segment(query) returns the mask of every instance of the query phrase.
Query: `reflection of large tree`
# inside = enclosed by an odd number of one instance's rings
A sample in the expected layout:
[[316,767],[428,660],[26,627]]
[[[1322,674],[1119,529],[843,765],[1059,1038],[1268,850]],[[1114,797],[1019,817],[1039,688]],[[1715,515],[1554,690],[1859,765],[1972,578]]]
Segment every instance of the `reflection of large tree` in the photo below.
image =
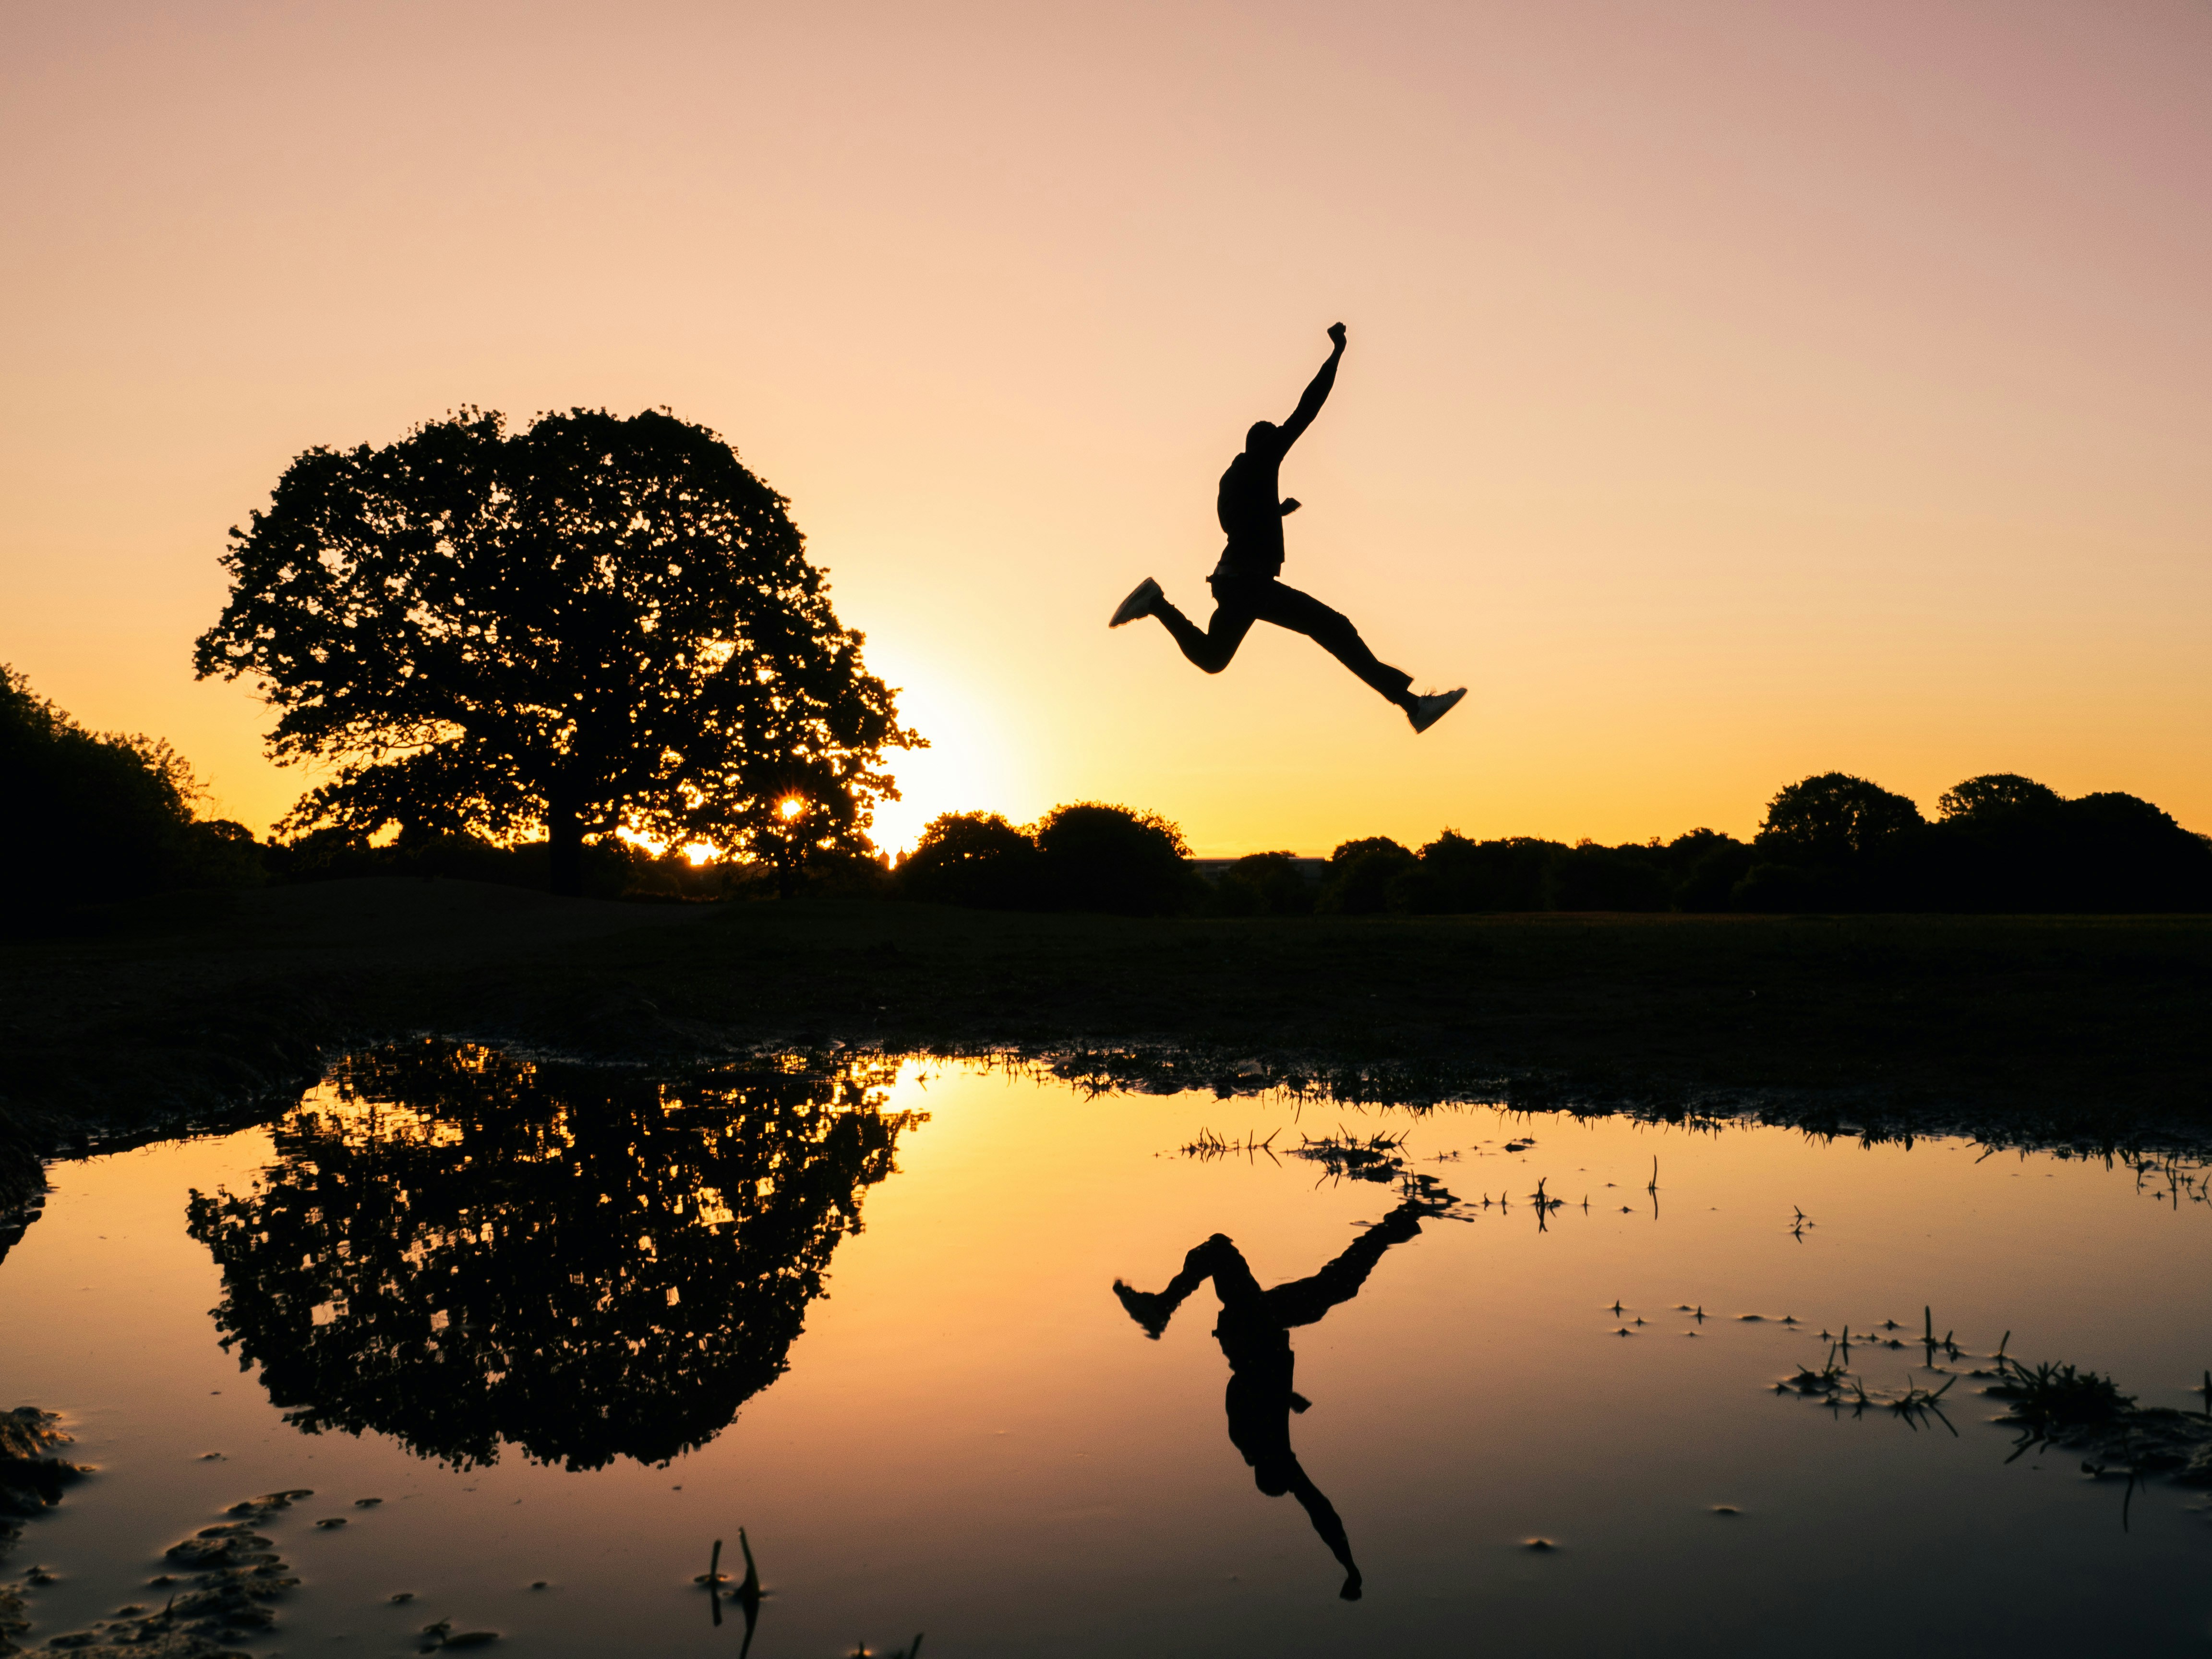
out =
[[675,1085],[599,1070],[540,1066],[475,1048],[421,1042],[354,1057],[277,1127],[278,1162],[243,1196],[193,1194],[189,1224],[225,1274],[218,1326],[302,1429],[387,1431],[424,1455],[461,1464],[492,1462],[504,1439],[540,1461],[594,1468],[621,1456],[658,1462],[703,1443],[731,1422],[743,1402],[780,1375],[839,1237],[860,1228],[860,1192],[892,1172],[896,1137],[917,1117],[879,1109],[890,1066],[720,1072]]

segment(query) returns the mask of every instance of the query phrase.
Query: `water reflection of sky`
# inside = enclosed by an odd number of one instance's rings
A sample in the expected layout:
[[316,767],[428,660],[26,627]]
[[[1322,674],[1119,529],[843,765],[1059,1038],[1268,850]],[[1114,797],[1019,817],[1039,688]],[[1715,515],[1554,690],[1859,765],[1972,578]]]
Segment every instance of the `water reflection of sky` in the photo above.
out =
[[[589,1087],[478,1059],[469,1106],[424,1096],[422,1075],[329,1085],[280,1127],[58,1167],[57,1194],[0,1269],[9,1393],[74,1414],[82,1456],[104,1470],[33,1528],[12,1564],[57,1566],[34,1641],[132,1600],[161,1550],[246,1495],[305,1486],[319,1497],[269,1528],[307,1582],[281,1607],[280,1647],[387,1651],[434,1618],[503,1630],[517,1651],[737,1651],[690,1583],[714,1540],[747,1528],[769,1586],[756,1655],[896,1647],[921,1628],[942,1652],[1358,1653],[1538,1642],[1559,1652],[1836,1651],[1934,1630],[1956,1651],[2185,1650],[2211,1631],[2202,1495],[2166,1486],[2137,1496],[2123,1534],[2118,1490],[2056,1453],[2008,1465],[1993,1402],[1966,1395],[1956,1438],[1767,1392],[1836,1329],[1934,1320],[1969,1347],[2094,1364],[2151,1403],[2182,1406],[2212,1355],[2212,1206],[2121,1168],[1940,1141],[1868,1149],[1767,1127],[1706,1133],[1473,1109],[1419,1119],[1197,1096],[1086,1097],[1021,1078],[915,1066],[831,1083],[749,1072],[673,1091],[603,1072]],[[1339,1127],[1408,1131],[1403,1155],[1462,1200],[1367,1261],[1357,1291],[1288,1334],[1304,1410],[1285,1419],[1298,1465],[1340,1516],[1365,1583],[1356,1605],[1302,1500],[1266,1497],[1231,1436],[1215,1286],[1202,1283],[1152,1342],[1115,1297],[1115,1280],[1155,1291],[1212,1234],[1226,1234],[1263,1288],[1315,1273],[1400,1203],[1396,1192],[1291,1158],[1181,1156],[1200,1131],[1289,1146]],[[1872,1382],[1917,1364],[1916,1346],[1856,1356]],[[1528,1195],[1564,1198],[1540,1232]]]

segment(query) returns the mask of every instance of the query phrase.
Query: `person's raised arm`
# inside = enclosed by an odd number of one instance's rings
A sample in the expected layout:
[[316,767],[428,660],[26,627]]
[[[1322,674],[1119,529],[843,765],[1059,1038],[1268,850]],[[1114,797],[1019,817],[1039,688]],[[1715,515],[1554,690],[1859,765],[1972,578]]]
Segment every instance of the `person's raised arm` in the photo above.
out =
[[1311,423],[1329,395],[1346,342],[1346,326],[1340,322],[1331,325],[1328,332],[1334,344],[1330,355],[1305,390],[1295,410],[1281,428],[1283,447],[1286,451]]

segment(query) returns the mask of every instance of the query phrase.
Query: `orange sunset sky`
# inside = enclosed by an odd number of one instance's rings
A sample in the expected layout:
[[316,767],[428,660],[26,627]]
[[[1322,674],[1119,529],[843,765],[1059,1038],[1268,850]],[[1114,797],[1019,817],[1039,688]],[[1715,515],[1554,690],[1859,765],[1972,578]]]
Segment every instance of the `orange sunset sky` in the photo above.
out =
[[[308,781],[260,758],[264,714],[245,685],[192,681],[190,644],[222,605],[222,544],[304,447],[385,442],[447,409],[664,405],[718,430],[783,494],[869,654],[934,747],[897,765],[907,795],[878,825],[896,848],[939,811],[988,806],[1021,820],[1080,796],[1163,811],[1203,854],[1321,851],[1358,834],[1668,836],[1699,823],[1747,835],[1780,784],[1830,768],[1859,772],[1921,801],[1972,773],[2019,770],[2069,793],[2124,788],[2212,831],[2212,10],[2193,0],[1659,3],[987,5],[37,3],[1,3],[0,655],[86,723],[168,736],[213,783],[213,809],[264,830]],[[1200,676],[1152,623],[1109,634],[1106,613],[1145,574],[1203,617],[1216,480],[1252,419],[1285,416],[1340,317],[1352,343],[1333,401],[1287,464],[1289,580],[1350,613],[1383,658],[1469,699],[1425,737],[1309,642],[1261,627],[1226,675]]]

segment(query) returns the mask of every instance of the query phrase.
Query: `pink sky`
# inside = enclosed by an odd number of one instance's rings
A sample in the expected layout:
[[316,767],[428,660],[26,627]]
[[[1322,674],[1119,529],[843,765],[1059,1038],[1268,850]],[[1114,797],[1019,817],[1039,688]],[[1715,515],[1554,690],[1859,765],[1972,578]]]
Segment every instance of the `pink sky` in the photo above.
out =
[[[1206,854],[1462,832],[1638,839],[1704,824],[1747,834],[1780,784],[1829,768],[1860,772],[1922,801],[1972,773],[2020,770],[2068,793],[2125,788],[2212,830],[2212,15],[2199,4],[1680,3],[995,7],[9,4],[1,62],[0,654],[87,723],[167,734],[212,779],[219,809],[264,828],[306,784],[259,758],[264,713],[242,686],[191,681],[190,642],[221,609],[222,543],[304,447],[386,441],[453,407],[656,406],[716,428],[784,494],[870,654],[935,747],[900,767],[909,795],[882,823],[894,846],[939,810],[990,806],[1020,819],[1078,796],[1162,810]],[[1261,629],[1221,678],[1198,675],[1152,625],[1109,634],[1104,615],[1146,574],[1194,609],[1217,551],[1212,487],[1251,419],[1285,415],[1341,317],[1352,339],[1334,399],[1286,466],[1290,580],[1351,614],[1384,658],[1469,699],[1424,738],[1308,642]]]

